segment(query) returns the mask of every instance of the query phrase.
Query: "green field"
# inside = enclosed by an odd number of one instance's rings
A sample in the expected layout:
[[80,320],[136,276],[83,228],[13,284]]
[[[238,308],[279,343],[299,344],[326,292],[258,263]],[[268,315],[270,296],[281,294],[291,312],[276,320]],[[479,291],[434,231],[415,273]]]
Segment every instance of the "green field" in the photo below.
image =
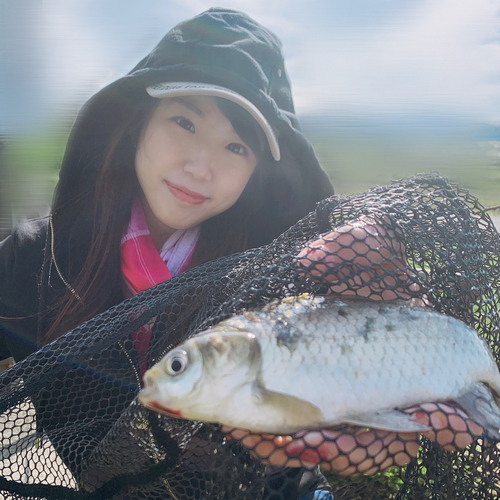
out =
[[[423,133],[392,133],[389,129],[370,127],[347,128],[333,127],[321,132],[313,128],[303,129],[312,143],[323,166],[331,178],[337,193],[349,194],[363,191],[373,186],[388,184],[392,180],[426,172],[439,172],[462,187],[470,190],[486,207],[500,205],[500,140],[478,140],[466,131],[438,133],[433,136],[427,131]],[[47,213],[70,127],[60,127],[37,135],[28,135],[5,141],[6,146],[1,156],[0,181],[0,221],[12,218],[14,222]]]
[[400,137],[392,138],[384,134],[369,133],[359,134],[345,132],[335,136],[321,138],[310,136],[311,140],[320,160],[333,182],[337,193],[350,194],[363,191],[374,186],[387,184],[394,180],[419,173],[438,172],[477,196],[485,206],[500,205],[500,141],[474,140],[468,136],[460,137],[438,137],[434,139],[427,137]]

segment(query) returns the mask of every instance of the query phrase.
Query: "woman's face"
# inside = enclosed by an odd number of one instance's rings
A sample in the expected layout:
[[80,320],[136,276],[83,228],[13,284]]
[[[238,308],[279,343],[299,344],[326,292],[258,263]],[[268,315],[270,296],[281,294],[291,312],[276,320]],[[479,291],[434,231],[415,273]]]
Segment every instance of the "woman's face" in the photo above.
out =
[[153,240],[160,247],[175,230],[194,227],[231,207],[239,198],[256,167],[257,159],[254,153],[235,132],[231,123],[217,107],[215,99],[210,97],[180,97],[161,99],[152,116],[143,129],[136,152],[135,168],[142,191],[144,209]]

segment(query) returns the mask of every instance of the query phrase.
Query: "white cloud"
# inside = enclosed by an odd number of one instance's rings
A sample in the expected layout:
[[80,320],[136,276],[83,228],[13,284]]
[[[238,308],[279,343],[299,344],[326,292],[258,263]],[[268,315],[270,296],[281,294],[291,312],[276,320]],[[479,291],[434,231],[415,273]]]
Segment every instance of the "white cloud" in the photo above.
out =
[[166,31],[162,24],[161,16],[153,15],[146,9],[136,8],[129,4],[126,10],[120,2],[111,1],[106,4],[83,4],[54,0],[46,0],[44,4],[44,45],[46,73],[48,81],[48,97],[62,103],[68,102],[81,103],[105,85],[122,76],[153,48]]
[[300,109],[314,108],[323,110],[326,102],[331,107],[363,107],[386,112],[396,109],[427,107],[454,109],[484,116],[497,113],[500,89],[493,84],[500,79],[500,56],[498,34],[498,7],[493,0],[429,0],[415,8],[409,9],[400,16],[375,29],[371,27],[352,33],[339,33],[325,45],[325,39],[315,40],[310,37],[305,40],[291,65],[293,72],[297,102]]
[[[260,23],[283,36],[295,32],[297,28],[297,22],[287,14],[296,2],[296,0],[233,0],[224,2],[216,2],[215,6],[243,11]],[[186,10],[186,19],[196,15],[214,6],[213,0],[173,0],[172,2]]]
[[[415,109],[453,110],[491,119],[500,118],[500,47],[498,30],[500,18],[497,0],[407,0],[396,3],[379,0],[354,0],[350,3],[322,0],[299,2],[295,0],[231,0],[218,5],[241,10],[272,30],[283,40],[297,108],[301,113],[310,110],[344,109],[387,113]],[[46,78],[47,97],[61,107],[71,103],[79,105],[94,92],[130,69],[177,23],[212,7],[213,0],[152,0],[142,3],[120,0],[69,2],[65,0],[44,0],[43,16],[40,25],[44,32],[40,39]]]
[[[44,62],[49,81],[50,97],[64,101],[82,102],[93,93],[129,70],[176,24],[213,6],[212,0],[172,0],[165,2],[151,2],[140,7],[134,2],[126,2],[110,0],[106,3],[91,2],[84,4],[69,2],[61,0],[45,0],[44,5],[42,24],[44,28],[43,41],[45,56]],[[294,24],[283,17],[282,13],[293,0],[277,0],[270,5],[267,0],[257,0],[250,2],[243,0],[230,1],[228,8],[243,10],[263,24],[281,32],[293,32]]]
[[46,76],[48,80],[48,89],[49,95],[58,99],[64,95],[67,100],[78,100],[80,95],[89,94],[97,90],[113,77],[115,71],[108,61],[108,53],[97,36],[93,36],[87,31],[86,26],[71,9],[57,8],[57,16],[52,10],[45,10],[43,22],[45,29],[44,35]]

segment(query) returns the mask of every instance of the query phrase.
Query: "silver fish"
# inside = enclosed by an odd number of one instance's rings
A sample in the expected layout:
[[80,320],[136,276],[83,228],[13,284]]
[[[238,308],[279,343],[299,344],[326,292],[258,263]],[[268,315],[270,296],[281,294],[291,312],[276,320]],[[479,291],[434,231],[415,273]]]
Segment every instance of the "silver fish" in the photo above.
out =
[[388,303],[358,300],[341,300],[327,296],[314,297],[306,295],[273,302],[261,308],[234,316],[191,338],[172,350],[144,375],[145,388],[139,393],[139,400],[147,407],[162,413],[188,419],[223,424],[252,431],[285,434],[307,429],[321,429],[343,424],[349,424],[396,431],[421,431],[429,429],[414,421],[399,409],[426,402],[456,400],[471,417],[497,437],[500,426],[500,410],[497,404],[500,387],[500,372],[486,344],[475,331],[460,321],[432,310],[397,302]]

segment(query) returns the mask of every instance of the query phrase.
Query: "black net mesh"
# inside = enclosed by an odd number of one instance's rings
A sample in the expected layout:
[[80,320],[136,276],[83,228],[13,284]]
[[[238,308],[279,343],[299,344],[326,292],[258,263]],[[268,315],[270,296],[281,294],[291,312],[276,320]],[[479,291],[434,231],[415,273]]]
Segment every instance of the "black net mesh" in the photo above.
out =
[[[482,435],[482,430],[454,403],[431,402],[405,411],[422,414],[435,428],[427,437],[376,430],[345,427],[291,436],[254,435],[213,425],[176,419],[147,410],[135,400],[144,371],[179,342],[233,314],[260,306],[272,300],[302,293],[352,295],[378,300],[398,298],[417,301],[472,325],[488,342],[497,360],[499,356],[499,236],[487,214],[475,198],[435,174],[401,181],[354,196],[329,198],[270,245],[203,265],[128,300],[87,322],[0,375],[1,463],[0,491],[4,498],[91,499],[299,499],[321,480],[314,467],[320,463],[337,500],[390,498],[407,499],[491,499],[500,494],[500,452],[495,441]],[[353,223],[349,233],[332,232],[347,223]],[[309,245],[323,235],[323,245]]]

